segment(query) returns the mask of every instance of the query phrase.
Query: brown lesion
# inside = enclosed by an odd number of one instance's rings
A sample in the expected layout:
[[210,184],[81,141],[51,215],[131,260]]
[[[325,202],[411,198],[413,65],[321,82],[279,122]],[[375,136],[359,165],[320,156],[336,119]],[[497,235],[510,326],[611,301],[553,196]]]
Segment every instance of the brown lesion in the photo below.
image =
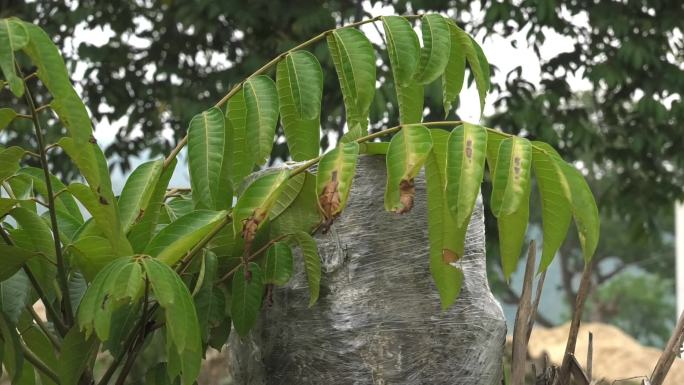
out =
[[413,178],[409,179],[402,179],[399,186],[400,188],[400,201],[401,207],[396,210],[396,213],[401,214],[407,213],[412,209],[414,204],[415,190],[415,183]]
[[457,261],[460,257],[455,251],[448,249],[443,249],[442,252],[442,259],[445,264],[449,264]]
[[101,188],[98,186],[96,190],[98,197],[99,203],[103,205],[109,205],[109,203],[105,197],[101,194]]
[[325,221],[322,227],[323,234],[327,232],[333,221],[339,214],[341,210],[341,198],[339,188],[338,171],[333,171],[330,179],[325,186],[319,197],[319,203],[325,218]]
[[466,144],[465,153],[468,160],[472,162],[473,150],[472,145],[473,147],[473,144],[472,139],[467,139]]
[[264,212],[257,207],[249,217],[243,220],[243,225],[241,235],[244,241],[244,246],[245,254],[249,254],[253,240],[255,239],[256,235],[258,229],[260,224],[264,221],[266,216]]
[[518,156],[514,157],[514,173],[515,179],[518,179],[520,177],[521,171],[521,167],[520,165],[521,161],[520,157],[516,157]]

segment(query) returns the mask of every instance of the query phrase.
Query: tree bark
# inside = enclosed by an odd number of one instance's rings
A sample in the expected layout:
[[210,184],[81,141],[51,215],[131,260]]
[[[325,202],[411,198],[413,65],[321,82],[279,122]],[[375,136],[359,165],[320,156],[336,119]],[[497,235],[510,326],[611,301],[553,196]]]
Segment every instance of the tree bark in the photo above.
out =
[[385,212],[383,202],[386,176],[384,156],[361,156],[348,205],[327,234],[317,236],[324,271],[321,283],[321,295],[317,304],[308,309],[309,294],[301,259],[295,259],[296,274],[287,286],[274,290],[274,304],[262,313],[258,326],[243,340],[231,334],[231,363],[235,383],[252,385],[279,384],[339,384],[343,385],[426,384],[494,385],[500,383],[506,324],[501,308],[490,292],[486,275],[483,208],[479,198],[468,229],[464,257],[455,264],[463,270],[464,278],[461,293],[455,304],[446,311],[441,311],[438,293],[430,276],[425,182],[422,176],[417,177],[415,206],[409,214],[401,215]]

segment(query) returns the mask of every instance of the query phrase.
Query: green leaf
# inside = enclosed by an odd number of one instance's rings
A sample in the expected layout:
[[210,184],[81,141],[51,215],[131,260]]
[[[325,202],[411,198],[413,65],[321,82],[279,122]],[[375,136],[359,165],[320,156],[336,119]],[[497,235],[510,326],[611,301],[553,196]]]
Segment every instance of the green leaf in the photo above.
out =
[[463,272],[449,263],[463,255],[465,237],[467,226],[458,226],[447,208],[446,183],[447,159],[448,153],[447,149],[449,137],[448,132],[441,130],[434,130],[431,132],[434,146],[425,164],[425,171],[427,187],[428,221],[428,231],[430,246],[430,270],[440,295],[441,306],[444,311],[452,305],[459,295],[463,280]]
[[[226,144],[226,134],[224,118],[221,110],[215,106],[193,117],[190,123],[188,133],[188,164],[195,207],[201,209],[207,209],[228,208],[232,200],[232,196],[221,195],[221,176],[224,159],[224,148]],[[250,172],[253,164],[246,166],[245,171]],[[232,102],[231,107],[236,103]]]
[[226,147],[227,165],[231,170],[223,170],[224,174],[229,174],[233,186],[239,186],[242,181],[253,169],[257,159],[258,147],[258,136],[253,132],[249,132],[250,123],[248,120],[248,112],[245,97],[245,90],[241,89],[228,100],[226,111],[225,127],[227,143]]
[[464,55],[475,80],[480,100],[481,115],[484,109],[485,98],[490,86],[490,70],[488,62],[480,46],[463,30],[450,20],[449,25],[450,31],[452,38],[456,40],[456,45]]
[[34,251],[27,250],[19,247],[4,244],[0,244],[0,255],[2,255],[2,263],[0,263],[0,281],[3,281],[9,278],[19,271],[25,262],[38,254]]
[[243,266],[240,266],[233,276],[232,283],[231,314],[234,327],[240,336],[245,336],[254,325],[260,310],[263,291],[263,279],[262,272],[258,264],[251,262],[246,273]]
[[422,120],[423,109],[424,89],[423,85],[416,83],[412,77],[416,69],[419,60],[420,50],[419,40],[409,21],[399,16],[386,16],[382,18],[387,44],[387,48],[393,75],[398,104],[401,124],[417,123]]
[[[177,353],[181,356],[181,361],[187,358],[196,359],[189,356],[184,356],[185,350],[197,354],[197,359],[201,359],[201,339],[196,310],[189,291],[181,279],[171,267],[153,258],[144,258],[143,262],[152,290],[160,305],[164,309],[165,313],[167,336],[167,344],[172,343]],[[183,373],[184,383],[187,376],[195,378],[198,373]]]
[[502,261],[503,272],[506,279],[510,278],[511,274],[516,270],[518,261],[523,247],[529,218],[529,193],[530,189],[528,185],[520,205],[516,211],[511,214],[501,216],[497,218],[499,237],[499,245]]
[[218,267],[218,258],[213,252],[207,252],[203,257],[204,276],[202,282],[198,283],[199,287],[194,297],[194,303],[203,342],[207,343],[209,340],[209,332],[215,313],[220,312],[222,316],[225,305],[223,301],[223,297],[217,298],[213,292],[221,290],[214,288]]
[[339,81],[344,102],[347,120],[350,132],[357,131],[358,137],[367,135],[368,115],[375,92],[376,72],[375,53],[372,45],[363,33],[353,28],[341,28],[333,31],[327,38],[327,42],[330,54],[332,58]]
[[31,291],[31,284],[26,274],[22,271],[17,271],[11,277],[0,282],[0,306],[2,313],[12,325],[16,325],[19,319],[30,299],[29,298]]
[[89,338],[75,325],[67,334],[64,339],[59,357],[58,376],[60,380],[60,385],[77,385],[82,374],[89,364],[91,359],[97,352],[99,345],[94,335]]
[[0,132],[4,129],[14,120],[17,115],[15,111],[13,109],[9,108],[0,108]]
[[56,263],[55,257],[54,242],[52,236],[52,232],[50,228],[43,219],[34,212],[22,207],[16,207],[9,213],[25,231],[26,236],[27,235],[30,246],[24,248],[32,250],[42,254],[52,262]]
[[196,210],[180,218],[163,229],[153,238],[145,249],[144,253],[154,257],[170,266],[174,265],[177,262],[195,245],[200,241],[221,221],[225,219],[226,215],[225,211]]
[[446,176],[446,198],[449,209],[458,227],[467,227],[483,180],[486,155],[487,133],[482,126],[465,123],[463,125],[454,129],[449,136],[447,151]]
[[414,74],[413,79],[419,84],[428,84],[440,77],[444,71],[449,60],[450,46],[450,40],[449,25],[444,17],[438,14],[426,14],[421,19],[421,27],[423,42],[423,47],[421,48],[419,61]]
[[590,262],[598,245],[600,229],[600,220],[597,206],[593,195],[586,181],[580,172],[572,166],[564,162],[558,161],[568,183],[570,194],[569,198],[572,203],[573,216],[576,226],[584,258],[586,265]]
[[396,86],[404,87],[413,84],[412,77],[418,64],[420,52],[420,45],[419,40],[410,23],[406,18],[399,16],[382,16],[382,20],[387,43],[387,47],[393,75]]
[[258,135],[258,151],[256,155],[256,164],[260,166],[264,164],[270,157],[274,140],[279,113],[278,96],[274,81],[270,77],[263,75],[251,77],[245,81],[243,86],[247,112],[248,131],[251,136]]
[[4,149],[0,148],[0,183],[4,181],[8,178],[16,173],[19,169],[19,162],[24,154],[24,150],[18,146],[14,146]]
[[530,142],[524,138],[512,137],[502,141],[499,147],[495,172],[492,181],[491,209],[495,217],[509,215],[517,211],[518,207],[524,204],[525,195],[529,193],[531,158],[532,160],[531,147]]
[[321,275],[321,260],[318,252],[318,248],[316,243],[309,233],[303,231],[299,231],[292,234],[291,239],[297,243],[303,255],[308,284],[310,292],[310,296],[309,307],[313,306],[317,301],[319,296]]
[[570,196],[569,187],[564,173],[559,164],[561,158],[551,146],[545,143],[534,141],[532,151],[533,159],[532,164],[541,198],[542,211],[543,245],[542,256],[539,268],[539,272],[545,271],[552,261],[556,253],[567,236],[568,229],[572,218],[572,207],[568,196]]
[[144,289],[144,279],[141,265],[135,262],[124,265],[116,274],[112,276],[113,281],[113,285],[111,289],[110,296],[111,300],[130,302],[135,302],[142,297]]
[[271,209],[275,204],[288,178],[289,170],[281,170],[279,171],[266,174],[253,181],[239,198],[233,210],[233,225],[234,233],[236,237],[241,235],[246,241],[251,241],[256,234],[256,230],[262,226],[265,220],[269,217]]
[[98,228],[110,242],[112,249],[116,255],[121,256],[131,255],[133,253],[132,248],[123,231],[119,217],[118,211],[115,200],[109,200],[104,196],[93,191],[90,187],[80,183],[73,183],[68,186],[68,191],[82,203],[92,216]]
[[266,284],[285,285],[290,279],[293,272],[293,256],[290,248],[286,243],[276,242],[268,249],[264,265],[264,283]]
[[299,194],[305,182],[305,173],[301,173],[288,179],[285,183],[282,190],[279,195],[270,212],[270,217],[275,218],[288,208],[297,197]]
[[4,217],[18,202],[16,199],[6,198],[4,198],[0,197],[0,218]]
[[342,211],[346,205],[354,176],[359,152],[359,145],[355,142],[341,144],[333,150],[325,154],[320,161],[318,167],[316,181],[319,206],[324,214],[328,219],[332,219]]
[[15,65],[14,51],[21,49],[28,43],[29,39],[28,33],[21,23],[16,19],[11,18],[7,19],[0,19],[0,69],[9,83],[11,92],[18,98],[23,96],[24,90],[23,80],[16,74]]
[[112,248],[111,244],[106,238],[99,236],[85,236],[78,239],[68,247],[73,257],[72,262],[83,274],[88,281],[92,281],[95,277],[105,266],[118,257]]
[[24,363],[23,354],[21,346],[20,338],[14,326],[10,324],[10,323],[5,316],[0,314],[0,337],[3,343],[3,352],[2,357],[3,365],[8,372],[12,384],[16,384],[20,379],[22,375],[22,370]]
[[[79,223],[83,223],[83,219],[81,211],[73,196],[65,191],[56,196],[55,202],[57,210],[67,213]],[[47,197],[47,189],[45,179],[45,175],[43,169],[32,167],[23,167],[16,173],[19,175],[25,175],[32,179],[33,187],[42,197]],[[61,191],[67,188],[62,181],[54,175],[50,174],[50,179],[52,186],[54,192]]]
[[[22,331],[21,336],[29,349],[36,354],[37,357],[50,368],[56,372],[59,365],[58,359],[49,339],[35,324],[31,323],[27,328],[22,327]],[[38,371],[42,385],[56,385],[56,383],[49,377]],[[22,369],[26,371],[26,366]]]
[[323,84],[323,75],[318,61],[314,55],[306,51],[296,51],[289,54],[277,64],[276,84],[279,100],[280,116],[290,153],[294,161],[303,161],[316,157],[319,153],[320,125],[320,115]]
[[124,233],[127,233],[135,222],[141,219],[150,202],[152,196],[157,183],[161,175],[164,161],[160,159],[148,162],[142,164],[134,170],[128,178],[119,197],[118,202],[119,213]]
[[170,180],[174,172],[177,161],[174,159],[164,171],[154,186],[154,190],[150,198],[146,209],[141,218],[132,225],[129,231],[128,237],[135,253],[139,253],[143,251],[148,244],[152,236],[159,221],[160,213],[164,201],[167,188]]
[[85,338],[88,338],[92,333],[94,329],[103,341],[109,332],[109,325],[111,318],[102,314],[105,310],[111,314],[111,309],[107,309],[111,302],[107,301],[111,289],[114,282],[112,278],[127,264],[131,263],[131,258],[123,257],[114,260],[105,266],[102,270],[98,272],[91,284],[86,291],[78,307],[77,316],[79,327],[85,334]]
[[450,22],[450,27],[451,44],[449,60],[442,77],[443,102],[445,117],[448,116],[452,106],[452,102],[457,99],[464,83],[466,59],[464,50],[459,43],[459,36],[456,29],[451,26],[454,22]]
[[311,232],[321,221],[321,216],[317,201],[318,197],[316,191],[316,176],[307,172],[306,171],[304,184],[296,198],[280,215],[274,216],[271,220],[270,233],[272,238],[282,235],[290,234],[299,231]]
[[415,193],[414,184],[414,179],[427,159],[432,148],[432,141],[430,132],[424,125],[411,125],[404,128],[391,139],[386,159],[387,169],[387,184],[385,192],[385,210],[401,213],[407,213],[412,207]]

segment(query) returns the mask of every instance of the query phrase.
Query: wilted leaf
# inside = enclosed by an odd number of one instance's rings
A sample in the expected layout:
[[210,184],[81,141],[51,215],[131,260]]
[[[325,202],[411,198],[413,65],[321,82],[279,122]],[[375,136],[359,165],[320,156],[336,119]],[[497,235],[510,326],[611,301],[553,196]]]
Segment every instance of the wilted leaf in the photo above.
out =
[[333,150],[325,154],[319,162],[316,179],[318,200],[319,206],[329,222],[340,213],[346,205],[354,176],[359,152],[359,145],[354,142],[341,144]]

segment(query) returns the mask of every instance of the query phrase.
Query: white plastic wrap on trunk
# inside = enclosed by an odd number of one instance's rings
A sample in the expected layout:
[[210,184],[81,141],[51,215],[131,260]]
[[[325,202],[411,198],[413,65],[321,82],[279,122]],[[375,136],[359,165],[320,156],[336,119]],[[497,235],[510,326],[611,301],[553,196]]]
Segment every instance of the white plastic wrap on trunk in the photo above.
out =
[[429,384],[492,385],[500,383],[502,358],[506,326],[501,308],[490,292],[486,277],[483,208],[479,198],[468,229],[465,255],[457,264],[463,269],[465,278],[460,297],[448,311],[441,311],[438,294],[429,271],[426,192],[423,176],[417,177],[415,208],[403,216],[386,212],[382,206],[386,175],[384,156],[361,156],[347,208],[326,235],[317,235],[324,270],[319,302],[308,309],[309,293],[301,259],[296,259],[295,275],[288,286],[274,290],[274,304],[262,312],[259,323],[247,338],[240,338],[233,332],[229,343],[234,385],[281,385],[331,384],[350,385]]

